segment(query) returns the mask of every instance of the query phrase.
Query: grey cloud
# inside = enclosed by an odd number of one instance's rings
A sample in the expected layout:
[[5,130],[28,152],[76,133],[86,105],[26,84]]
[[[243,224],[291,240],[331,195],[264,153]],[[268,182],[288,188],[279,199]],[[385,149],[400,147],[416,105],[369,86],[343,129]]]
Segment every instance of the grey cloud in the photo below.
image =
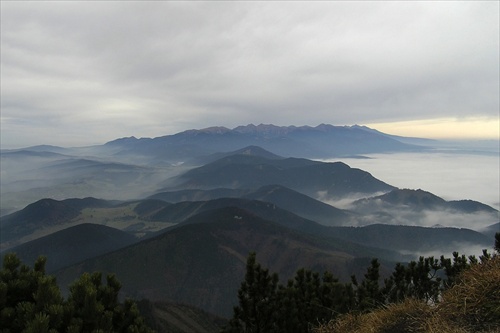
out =
[[124,116],[119,128],[112,129],[106,134],[94,134],[108,139],[131,135],[154,136],[191,127],[197,128],[212,125],[234,126],[246,122],[273,122],[279,124],[314,125],[320,123],[348,124],[433,117],[498,116],[499,3],[495,2],[465,3],[448,2],[442,3],[275,2],[271,3],[183,2],[7,2],[2,4],[2,119],[38,117],[58,118],[62,127],[72,128],[74,119],[91,124],[104,115],[111,118],[121,111]]

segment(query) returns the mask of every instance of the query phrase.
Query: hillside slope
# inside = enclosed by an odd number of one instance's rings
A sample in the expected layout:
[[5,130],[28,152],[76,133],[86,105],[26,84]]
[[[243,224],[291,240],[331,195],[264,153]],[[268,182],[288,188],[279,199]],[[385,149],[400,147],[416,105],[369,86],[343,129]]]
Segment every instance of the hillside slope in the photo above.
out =
[[136,242],[137,238],[129,234],[119,230],[101,225],[91,224],[82,224],[68,228],[34,240],[15,247],[1,253],[2,257],[6,252],[15,252],[23,262],[31,265],[35,262],[39,255],[44,255],[49,259],[46,265],[47,272],[50,273],[62,268],[99,255],[105,254],[132,244]]
[[188,171],[178,178],[177,189],[212,189],[216,188],[249,189],[257,189],[263,186],[274,184],[281,185],[315,198],[321,193],[327,197],[340,198],[350,195],[363,193],[368,194],[379,192],[387,192],[395,188],[375,178],[367,172],[352,168],[342,162],[326,163],[303,159],[292,158],[282,159],[268,159],[260,157],[240,155],[233,155]]
[[289,211],[300,216],[328,226],[337,226],[349,224],[356,217],[351,212],[339,209],[312,198],[303,194],[280,185],[268,185],[260,188],[253,192],[242,196],[245,198],[273,203],[281,208]]
[[[305,267],[319,271],[329,270],[335,272],[343,279],[348,279],[352,270],[356,270],[354,256],[348,252],[349,247],[348,243],[309,235],[304,235],[274,223],[265,220],[243,209],[228,207],[207,212],[194,216],[183,226],[169,231],[155,238],[144,241],[106,255],[86,261],[58,272],[58,280],[63,287],[83,271],[93,271],[114,272],[123,283],[123,292],[136,298],[147,298],[153,300],[166,300],[193,305],[206,311],[224,316],[229,316],[236,301],[237,290],[244,275],[246,258],[249,252],[254,251],[258,253],[259,261],[276,271],[284,278],[291,277],[298,268]],[[358,250],[361,246],[351,245]]]

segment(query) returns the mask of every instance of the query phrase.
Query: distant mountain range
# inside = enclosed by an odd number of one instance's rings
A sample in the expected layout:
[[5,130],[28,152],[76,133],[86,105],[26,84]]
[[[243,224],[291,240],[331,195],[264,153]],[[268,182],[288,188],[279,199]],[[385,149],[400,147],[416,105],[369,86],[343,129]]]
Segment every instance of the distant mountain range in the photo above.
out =
[[122,200],[140,198],[160,190],[157,185],[195,166],[201,166],[229,155],[240,154],[263,157],[269,159],[284,157],[328,159],[334,157],[384,152],[421,151],[429,147],[410,143],[416,140],[405,140],[382,133],[363,126],[335,126],[323,124],[315,127],[305,126],[296,126],[254,125],[250,124],[232,129],[217,127],[184,131],[179,133],[153,138],[137,138],[133,137],[117,139],[101,145],[69,148],[42,145],[12,150],[0,150],[2,177],[0,215],[5,215],[37,200],[48,197],[61,200],[70,197],[95,197]]
[[[117,139],[100,146],[68,148],[44,145],[29,147],[21,150],[36,152],[48,152],[75,156],[107,155],[114,154],[116,158],[123,156],[141,156],[158,162],[162,159],[172,161],[186,161],[199,157],[217,153],[234,151],[249,146],[257,146],[278,155],[287,157],[328,158],[339,156],[385,152],[406,151],[418,151],[426,148],[418,143],[422,141],[418,139],[393,136],[371,129],[365,126],[337,126],[322,124],[315,127],[307,126],[277,126],[270,124],[264,124],[256,125],[250,124],[230,129],[223,127],[213,127],[189,130],[174,134],[153,138],[140,138],[130,137]],[[1,153],[12,153],[20,150],[5,150]]]
[[132,137],[119,139],[106,143],[105,148],[113,149],[121,154],[133,154],[166,158],[177,158],[185,161],[195,156],[203,156],[209,153],[227,152],[236,150],[246,146],[258,146],[281,156],[288,156],[312,158],[330,158],[336,156],[394,151],[412,151],[424,149],[420,146],[401,142],[392,137],[365,127],[357,126],[335,126],[323,124],[315,127],[305,126],[278,126],[261,124],[256,126],[252,124],[245,126],[239,126],[233,129],[222,127],[212,127],[199,130],[190,130],[172,135],[154,138],[143,138],[139,139]]
[[27,264],[32,264],[38,255],[48,255],[47,270],[56,274],[63,290],[82,272],[96,270],[115,273],[123,285],[123,296],[150,299],[141,303],[158,328],[189,331],[204,326],[211,332],[217,330],[223,320],[206,312],[228,318],[237,299],[237,290],[244,276],[246,256],[255,250],[259,262],[284,279],[293,276],[297,269],[304,267],[320,272],[328,270],[345,282],[354,274],[361,277],[372,257],[381,258],[382,275],[389,273],[395,262],[413,259],[421,254],[438,253],[446,255],[464,248],[490,248],[499,222],[499,212],[490,206],[471,200],[448,201],[422,189],[399,189],[374,177],[369,173],[340,162],[330,163],[313,160],[341,156],[354,156],[362,158],[361,154],[425,150],[432,142],[421,139],[391,136],[363,126],[278,126],[261,124],[242,126],[231,129],[219,127],[188,131],[156,138],[123,138],[98,146],[74,148],[43,146],[1,152],[2,171],[0,233],[1,255],[14,250]]

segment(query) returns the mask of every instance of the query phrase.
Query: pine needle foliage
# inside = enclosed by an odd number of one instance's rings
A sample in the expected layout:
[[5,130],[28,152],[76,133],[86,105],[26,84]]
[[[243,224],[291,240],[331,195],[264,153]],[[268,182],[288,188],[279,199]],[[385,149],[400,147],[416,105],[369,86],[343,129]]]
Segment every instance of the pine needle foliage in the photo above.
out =
[[61,332],[76,333],[153,333],[145,323],[134,301],[126,299],[122,304],[118,299],[118,294],[121,288],[121,284],[114,275],[108,275],[104,285],[101,272],[85,273],[70,286],[70,295],[66,301],[62,296],[54,276],[44,274],[47,258],[39,257],[32,268],[22,263],[14,253],[4,255],[3,267],[0,271],[0,333],[57,333]]
[[[258,332],[329,333],[421,333],[445,333],[500,332],[500,254],[491,255],[485,250],[479,258],[460,255],[455,251],[452,258],[422,257],[405,265],[397,264],[392,274],[382,282],[379,273],[380,263],[374,258],[360,283],[353,275],[350,283],[341,283],[326,271],[322,277],[317,273],[304,269],[297,271],[295,278],[284,285],[278,283],[278,276],[261,267],[256,261],[255,252],[249,255],[247,263],[247,273],[239,292],[239,305],[235,307],[233,317],[224,332],[254,333]],[[498,233],[496,239],[496,249],[500,248]]]

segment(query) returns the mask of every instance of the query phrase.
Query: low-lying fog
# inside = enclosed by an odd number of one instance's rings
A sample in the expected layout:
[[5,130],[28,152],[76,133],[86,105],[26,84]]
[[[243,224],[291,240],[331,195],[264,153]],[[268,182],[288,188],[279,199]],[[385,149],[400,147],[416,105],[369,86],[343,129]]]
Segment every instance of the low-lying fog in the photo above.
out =
[[402,153],[365,155],[367,158],[336,158],[327,161],[341,161],[352,167],[361,169],[369,172],[375,177],[398,188],[421,189],[432,193],[448,201],[467,199],[478,201],[491,206],[496,209],[500,209],[500,158],[497,152],[479,154],[467,153],[460,153],[441,151],[436,151],[425,153]]
[[[496,209],[500,209],[500,159],[498,151],[484,152],[435,150],[427,153],[407,153],[377,154],[365,155],[369,158],[335,158],[327,161],[341,161],[353,167],[370,172],[373,176],[399,188],[420,189],[430,192],[448,201],[468,199],[478,201],[491,206]],[[384,211],[390,215],[384,223],[429,226],[459,227],[482,231],[499,221],[499,215],[484,213],[463,214],[449,211],[423,211],[419,213],[404,210],[393,211]],[[442,249],[433,253],[427,253],[424,249],[414,256],[425,255],[435,255],[440,252],[448,253],[453,247],[461,253],[477,255],[482,254],[482,247],[468,244],[454,244],[448,249]],[[328,202],[338,207],[349,209],[353,200],[346,199],[339,202]],[[370,215],[366,215],[362,224],[370,224]]]
[[101,161],[97,158],[85,159],[62,155],[58,156],[45,153],[39,155],[27,153],[13,156],[1,156],[0,163],[1,178],[0,195],[2,199],[0,203],[0,217],[23,208],[27,205],[43,198],[58,199],[92,197],[111,200],[130,200],[144,197],[157,191],[165,180],[184,172],[186,168],[179,166],[141,166],[111,162]]
[[[499,210],[500,206],[500,156],[498,150],[483,151],[479,152],[472,149],[468,151],[461,151],[441,149],[425,153],[401,153],[364,155],[369,158],[349,158],[333,159],[328,161],[341,161],[353,167],[370,172],[373,176],[399,188],[422,189],[441,197],[447,201],[468,199],[481,202]],[[499,214],[494,222],[491,215],[486,213],[462,214],[446,211],[439,212],[433,211],[425,211],[419,214],[411,211],[387,211],[398,220],[400,224],[431,226],[436,225],[467,228],[480,231],[493,224],[499,222]],[[446,247],[430,251],[423,248],[417,251],[403,253],[416,260],[419,256],[434,256],[438,258],[443,254],[450,258],[453,251],[457,251],[461,254],[480,256],[485,247],[480,245],[456,242]],[[335,205],[347,208],[352,201],[347,199],[342,202],[336,202]],[[493,245],[492,238],[492,246],[486,249],[491,253]]]

